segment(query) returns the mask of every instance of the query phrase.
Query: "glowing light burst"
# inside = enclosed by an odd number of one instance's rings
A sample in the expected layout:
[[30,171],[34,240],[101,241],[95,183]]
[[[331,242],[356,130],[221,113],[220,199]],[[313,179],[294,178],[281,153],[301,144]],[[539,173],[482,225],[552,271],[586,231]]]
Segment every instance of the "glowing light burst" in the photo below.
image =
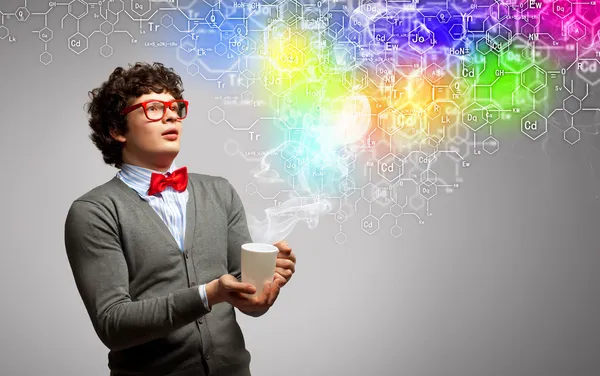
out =
[[[286,134],[285,142],[264,155],[258,176],[267,180],[280,179],[285,174],[297,194],[307,194],[318,202],[322,199],[341,198],[356,190],[352,176],[358,155],[371,153],[379,162],[377,173],[383,178],[381,186],[389,185],[389,197],[381,198],[385,191],[374,186],[360,193],[370,203],[377,200],[384,206],[398,199],[396,183],[402,175],[415,183],[417,197],[412,197],[411,205],[430,199],[436,190],[436,179],[421,173],[428,170],[438,151],[455,152],[461,160],[468,155],[475,136],[483,140],[478,145],[492,155],[498,147],[498,140],[491,136],[502,133],[522,137],[522,132],[534,140],[547,131],[546,117],[556,110],[556,103],[567,103],[569,113],[577,110],[578,99],[570,99],[561,88],[566,77],[576,75],[593,85],[600,81],[600,72],[595,76],[595,62],[600,64],[595,46],[600,28],[600,12],[594,3],[576,3],[566,0],[498,0],[443,2],[425,0],[413,3],[372,0],[345,2],[334,0],[284,0],[260,6],[248,4],[248,22],[240,27],[236,17],[226,16],[224,22],[231,30],[226,37],[233,52],[245,58],[246,69],[255,73],[243,73],[262,85],[252,93],[266,99],[273,117],[279,119]],[[233,2],[237,12],[246,5]]]
[[592,45],[600,16],[595,7],[559,0],[508,0],[499,1],[451,3],[448,7],[439,3],[401,3],[362,1],[352,10],[340,2],[328,1],[301,5],[294,1],[280,4],[279,18],[268,26],[263,36],[265,58],[262,69],[264,86],[279,117],[294,127],[289,139],[305,146],[305,155],[299,159],[302,179],[309,181],[314,177],[323,180],[316,163],[325,163],[325,169],[337,164],[327,162],[351,145],[369,148],[382,139],[391,144],[390,150],[410,151],[425,142],[452,142],[451,136],[458,137],[458,132],[446,132],[460,125],[474,132],[493,127],[503,132],[520,132],[521,118],[532,111],[546,113],[554,98],[549,83],[572,56],[573,46]]

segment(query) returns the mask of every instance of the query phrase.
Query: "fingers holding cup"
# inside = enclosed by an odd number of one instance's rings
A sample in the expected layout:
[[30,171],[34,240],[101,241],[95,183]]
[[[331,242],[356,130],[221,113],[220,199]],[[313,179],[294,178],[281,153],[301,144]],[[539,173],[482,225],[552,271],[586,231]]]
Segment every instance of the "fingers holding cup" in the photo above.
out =
[[288,259],[283,259],[279,258],[276,262],[275,274],[283,280],[282,286],[288,283],[295,271],[295,263]]
[[282,241],[275,243],[274,246],[276,246],[278,250],[278,253],[277,258],[280,259],[288,259],[292,261],[294,264],[296,261],[296,256],[292,249],[287,243],[284,239]]
[[286,240],[282,240],[274,244],[279,250],[281,252],[287,253],[291,252],[292,249],[290,248]]
[[280,280],[275,280],[270,284],[267,304],[270,308],[273,305],[279,294],[280,290]]

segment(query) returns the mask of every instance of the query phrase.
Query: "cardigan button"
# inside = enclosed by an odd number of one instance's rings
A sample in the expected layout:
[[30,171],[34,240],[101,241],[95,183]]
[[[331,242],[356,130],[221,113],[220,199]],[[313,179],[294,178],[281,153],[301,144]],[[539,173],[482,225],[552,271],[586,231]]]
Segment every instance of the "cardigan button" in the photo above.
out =
[[193,282],[193,281],[189,284],[193,287],[194,286],[196,286],[196,282]]

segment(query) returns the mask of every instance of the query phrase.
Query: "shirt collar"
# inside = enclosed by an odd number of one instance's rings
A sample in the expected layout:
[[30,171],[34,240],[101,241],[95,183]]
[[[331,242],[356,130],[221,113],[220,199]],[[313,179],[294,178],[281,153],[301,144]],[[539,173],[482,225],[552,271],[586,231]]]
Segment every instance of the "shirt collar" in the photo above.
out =
[[174,161],[165,173],[134,165],[123,163],[120,171],[117,173],[121,179],[141,196],[147,196],[147,194],[150,184],[152,173],[163,174],[171,173],[178,168],[177,167]]

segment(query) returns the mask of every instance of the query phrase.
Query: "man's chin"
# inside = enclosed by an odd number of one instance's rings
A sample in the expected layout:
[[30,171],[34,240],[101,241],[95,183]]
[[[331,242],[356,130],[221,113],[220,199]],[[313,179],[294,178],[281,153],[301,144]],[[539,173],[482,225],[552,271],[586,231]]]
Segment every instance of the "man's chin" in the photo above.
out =
[[159,146],[160,151],[159,152],[161,151],[165,153],[174,153],[172,152],[178,153],[180,150],[180,144],[178,140],[176,141],[168,141],[163,144]]
[[162,160],[172,160],[176,158],[179,153],[180,150],[178,145],[174,145],[170,147],[164,147],[159,150],[157,150],[153,153],[155,158]]

